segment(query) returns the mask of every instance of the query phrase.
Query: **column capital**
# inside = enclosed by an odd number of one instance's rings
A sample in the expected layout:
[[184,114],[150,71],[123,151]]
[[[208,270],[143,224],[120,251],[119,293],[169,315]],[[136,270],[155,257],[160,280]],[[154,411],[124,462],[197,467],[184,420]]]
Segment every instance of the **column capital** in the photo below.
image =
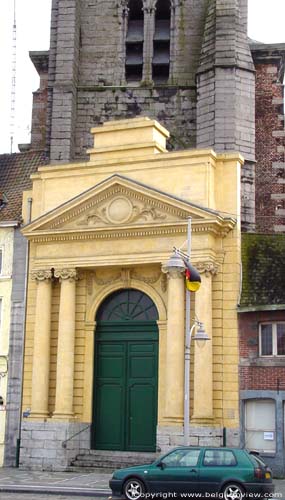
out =
[[168,279],[182,279],[185,277],[184,270],[185,269],[170,269],[165,265],[163,265],[161,269],[162,271],[162,273],[166,274]]
[[61,280],[70,280],[68,281],[78,280],[79,278],[77,270],[74,268],[64,268],[62,269],[56,269],[54,273],[54,277],[57,278],[59,278]]
[[41,281],[50,280],[52,279],[52,271],[48,269],[42,269],[40,270],[32,270],[30,274],[33,281],[37,281],[37,282]]
[[194,265],[198,272],[201,274],[205,273],[206,277],[214,276],[214,275],[218,274],[218,272],[219,266],[215,263],[211,261],[205,261],[203,262],[198,262],[198,263]]
[[143,9],[146,13],[150,14],[154,12],[156,10],[155,3],[156,3],[155,0],[143,0]]

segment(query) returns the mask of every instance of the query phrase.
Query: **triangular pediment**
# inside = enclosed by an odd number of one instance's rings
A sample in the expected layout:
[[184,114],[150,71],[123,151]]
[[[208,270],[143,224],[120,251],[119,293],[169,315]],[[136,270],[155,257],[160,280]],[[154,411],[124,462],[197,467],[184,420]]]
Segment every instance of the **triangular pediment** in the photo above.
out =
[[37,219],[24,228],[23,232],[27,237],[37,234],[81,233],[93,231],[112,230],[120,228],[129,228],[149,226],[161,226],[185,223],[189,217],[198,222],[220,219],[218,212],[206,209],[122,176],[114,175]]

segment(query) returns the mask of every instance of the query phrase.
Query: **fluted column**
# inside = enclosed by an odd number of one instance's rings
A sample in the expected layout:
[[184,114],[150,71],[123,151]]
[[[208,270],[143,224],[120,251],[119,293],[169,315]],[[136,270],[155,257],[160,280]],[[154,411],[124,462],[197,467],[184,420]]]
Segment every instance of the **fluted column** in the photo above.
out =
[[215,265],[211,263],[206,263],[195,266],[199,271],[201,275],[201,286],[199,290],[195,295],[195,316],[204,324],[206,332],[210,339],[202,346],[195,342],[194,371],[194,391],[193,414],[191,420],[192,423],[210,423],[213,417],[213,361],[212,350],[213,346],[212,337],[212,276],[217,270]]
[[31,272],[31,278],[36,281],[37,285],[35,316],[34,343],[33,350],[32,384],[31,405],[31,418],[45,418],[49,415],[48,410],[49,388],[50,343],[51,319],[51,309],[52,287],[51,281],[52,275],[51,270],[39,270]]
[[185,312],[184,301],[185,295],[184,272],[176,270],[168,270],[168,308],[167,313],[168,317],[167,324],[166,359],[166,400],[165,417],[173,422],[181,423],[183,416],[183,406],[184,396],[183,392],[184,384],[184,333],[185,325],[184,320]]
[[73,417],[73,398],[74,376],[74,362],[75,340],[75,316],[76,294],[76,284],[77,274],[75,269],[65,269],[61,270],[56,270],[54,274],[55,278],[59,278],[61,283],[60,296],[59,317],[58,336],[57,359],[56,394],[55,410],[53,414],[53,418],[64,419],[68,419]]

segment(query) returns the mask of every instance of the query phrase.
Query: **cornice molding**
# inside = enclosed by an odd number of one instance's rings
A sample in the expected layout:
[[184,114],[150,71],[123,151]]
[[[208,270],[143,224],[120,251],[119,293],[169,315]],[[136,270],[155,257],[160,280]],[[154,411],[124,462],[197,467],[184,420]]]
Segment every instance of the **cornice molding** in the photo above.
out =
[[[119,230],[117,227],[92,229],[88,229],[68,230],[46,230],[25,232],[25,236],[31,241],[37,243],[46,243],[60,241],[77,241],[105,239],[108,240],[116,240],[122,238],[135,238],[187,234],[187,221],[179,221],[175,223],[155,223],[132,227],[121,227]],[[206,233],[223,238],[234,228],[236,221],[232,219],[223,219],[219,217],[212,220],[194,220],[192,223],[192,234]]]

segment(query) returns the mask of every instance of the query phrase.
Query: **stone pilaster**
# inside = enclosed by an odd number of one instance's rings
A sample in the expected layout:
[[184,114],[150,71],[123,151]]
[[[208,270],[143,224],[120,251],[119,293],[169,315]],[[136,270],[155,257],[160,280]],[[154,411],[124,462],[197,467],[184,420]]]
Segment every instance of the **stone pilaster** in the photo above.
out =
[[51,319],[51,309],[52,287],[51,283],[52,274],[50,270],[39,270],[31,272],[31,278],[37,282],[37,291],[35,317],[34,345],[33,350],[33,369],[32,384],[31,407],[31,418],[45,418],[49,416],[48,410],[49,388],[50,343]]
[[212,275],[217,273],[217,269],[215,265],[210,262],[208,263],[201,263],[195,266],[199,271],[201,275],[201,287],[195,295],[195,315],[204,325],[210,340],[206,341],[205,345],[199,345],[197,341],[195,344],[194,369],[194,391],[193,414],[191,419],[191,423],[198,424],[211,423],[213,416],[213,357],[212,352],[213,348],[212,337]]
[[55,278],[59,278],[61,284],[59,314],[58,341],[57,360],[56,395],[55,410],[52,417],[59,419],[68,419],[73,417],[73,398],[74,376],[74,361],[75,339],[75,315],[76,293],[76,287],[77,273],[75,269],[64,269],[60,270],[56,270],[54,274]]
[[183,407],[184,395],[183,391],[184,385],[184,338],[185,322],[184,318],[185,314],[185,296],[184,271],[168,271],[168,308],[166,354],[166,371],[165,416],[170,422],[177,423],[182,423],[183,415]]

